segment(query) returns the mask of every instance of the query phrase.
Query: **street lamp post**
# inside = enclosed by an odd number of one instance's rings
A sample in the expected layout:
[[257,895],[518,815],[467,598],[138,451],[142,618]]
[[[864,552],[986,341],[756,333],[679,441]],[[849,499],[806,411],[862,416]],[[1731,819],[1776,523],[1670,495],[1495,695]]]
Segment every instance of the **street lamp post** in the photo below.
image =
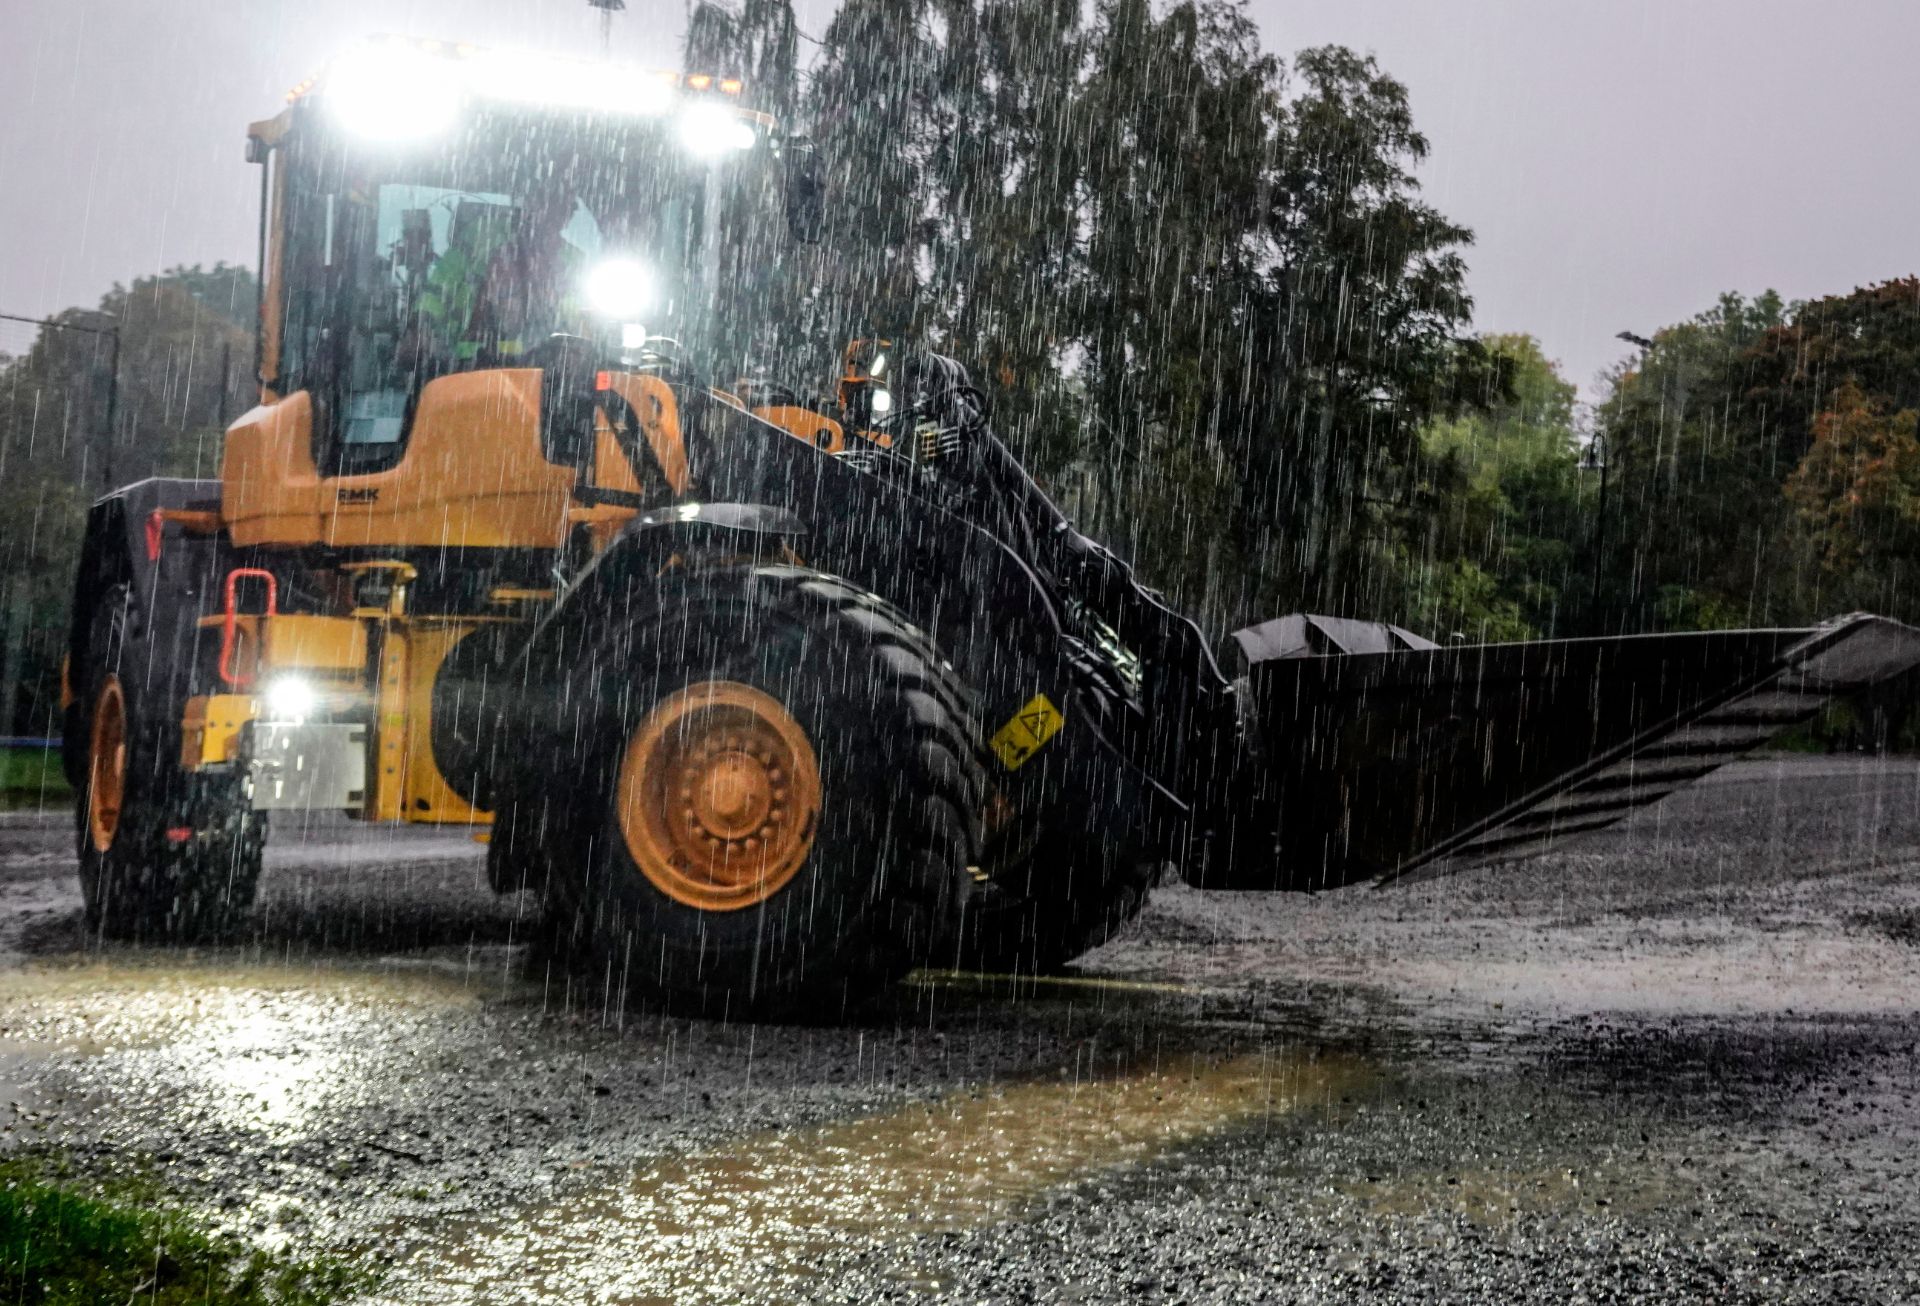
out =
[[[1611,457],[1605,441],[1604,424],[1596,422],[1590,447],[1600,470],[1600,487],[1594,535],[1592,576],[1590,598],[1589,628],[1594,635],[1606,633],[1600,629],[1603,616],[1602,582],[1607,516],[1607,506]],[[1647,352],[1652,348],[1652,340],[1628,331],[1616,333],[1616,339],[1637,346],[1641,351],[1641,369],[1644,373]]]
[[99,310],[93,316],[112,320],[112,325],[96,326],[0,313],[0,320],[18,322],[36,326],[44,330],[73,332],[107,338],[109,345],[109,372],[106,403],[104,452],[102,470],[106,488],[113,488],[113,458],[116,442],[118,386],[121,335],[116,315],[109,311]]
[[1596,635],[1604,633],[1601,629],[1602,599],[1602,580],[1610,459],[1606,454],[1602,424],[1595,423],[1590,446],[1590,455],[1598,465],[1600,474],[1600,487],[1594,534],[1592,573],[1590,592],[1589,633]]

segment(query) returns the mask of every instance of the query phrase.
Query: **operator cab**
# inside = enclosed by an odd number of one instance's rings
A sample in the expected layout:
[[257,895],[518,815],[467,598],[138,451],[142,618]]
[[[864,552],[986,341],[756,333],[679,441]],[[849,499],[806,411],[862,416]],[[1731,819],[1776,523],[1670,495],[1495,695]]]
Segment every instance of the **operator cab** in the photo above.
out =
[[638,374],[683,346],[713,362],[716,287],[728,271],[715,234],[737,246],[764,212],[777,214],[778,141],[771,118],[741,106],[739,82],[655,72],[596,62],[382,37],[352,49],[317,80],[296,89],[285,112],[251,129],[250,157],[263,166],[261,405],[229,433],[223,511],[238,543],[550,548],[580,469],[545,456],[538,427],[540,364],[558,336]]

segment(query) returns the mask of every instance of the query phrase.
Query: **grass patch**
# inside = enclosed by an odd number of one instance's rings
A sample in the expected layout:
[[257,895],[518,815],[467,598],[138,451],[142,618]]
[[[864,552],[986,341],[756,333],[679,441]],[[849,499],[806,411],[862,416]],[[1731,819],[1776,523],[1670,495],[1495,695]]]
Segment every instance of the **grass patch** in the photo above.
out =
[[18,798],[66,798],[72,793],[62,770],[58,750],[0,747],[0,794]]
[[111,1189],[62,1177],[45,1159],[0,1161],[0,1301],[28,1306],[87,1306],[134,1301],[144,1306],[323,1306],[370,1287],[373,1276],[343,1262],[327,1259],[298,1259],[253,1249],[234,1239],[201,1231],[186,1215],[162,1207],[152,1186],[131,1180]]

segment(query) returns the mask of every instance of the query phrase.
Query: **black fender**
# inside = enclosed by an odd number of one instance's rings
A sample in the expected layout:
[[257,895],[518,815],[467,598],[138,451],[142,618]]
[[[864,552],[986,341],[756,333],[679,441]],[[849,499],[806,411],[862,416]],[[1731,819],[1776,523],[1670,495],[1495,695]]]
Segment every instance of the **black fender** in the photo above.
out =
[[650,586],[683,561],[712,555],[780,560],[783,546],[805,534],[806,525],[790,512],[767,505],[744,503],[690,503],[654,509],[636,516],[576,577],[532,629],[483,626],[456,644],[442,663],[432,688],[431,746],[436,767],[453,790],[480,810],[495,810],[501,799],[501,783],[510,781],[517,755],[511,741],[522,740],[552,721],[555,709],[543,691],[559,679],[559,670],[581,655],[609,614],[623,610],[634,586]]
[[88,645],[101,601],[123,585],[129,597],[123,674],[140,675],[144,692],[137,697],[143,704],[170,706],[176,715],[191,676],[196,636],[195,622],[222,577],[222,546],[214,536],[186,536],[179,526],[154,516],[164,510],[217,511],[221,502],[219,481],[152,477],[117,490],[96,501],[89,509],[74,586],[67,643],[68,681],[76,697],[65,713],[63,763],[69,781],[78,785],[84,765],[86,727],[83,672],[91,652]]

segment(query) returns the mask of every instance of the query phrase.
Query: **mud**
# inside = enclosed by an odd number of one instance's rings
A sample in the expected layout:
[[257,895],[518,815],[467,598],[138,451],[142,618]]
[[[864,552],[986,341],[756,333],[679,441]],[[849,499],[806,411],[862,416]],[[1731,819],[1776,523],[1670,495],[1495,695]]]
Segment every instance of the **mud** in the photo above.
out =
[[492,898],[467,831],[370,831],[330,819],[277,828],[249,947],[190,952],[99,945],[82,927],[59,813],[0,813],[0,1146],[58,1151],[88,1170],[149,1172],[182,1202],[262,1243],[339,1251],[388,1268],[376,1300],[396,1302],[880,1300],[1920,1301],[1920,766],[1774,758],[1737,767],[1597,841],[1511,868],[1382,892],[1220,898],[1166,886],[1137,928],[1058,981],[920,975],[842,1029],[729,1026],[607,1012],[599,995],[529,959],[529,900]]

